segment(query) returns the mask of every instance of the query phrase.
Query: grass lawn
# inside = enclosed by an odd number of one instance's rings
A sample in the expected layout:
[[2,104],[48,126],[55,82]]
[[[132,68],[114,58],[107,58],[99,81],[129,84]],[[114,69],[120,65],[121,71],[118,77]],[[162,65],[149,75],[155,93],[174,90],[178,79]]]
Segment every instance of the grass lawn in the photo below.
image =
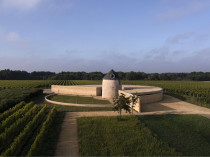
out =
[[210,156],[210,120],[204,117],[196,115],[160,115],[154,116],[156,115],[152,116],[139,116],[139,120],[141,121],[153,132],[158,135],[158,139],[159,138],[166,142],[172,147],[176,148],[177,151],[182,152],[183,155],[188,156]]
[[162,142],[162,141],[157,139],[153,133],[144,124],[139,121],[137,117],[131,116],[124,116],[122,121],[118,121],[116,117],[86,117],[78,118],[78,126],[79,144],[79,148],[80,156],[145,156],[158,155],[158,156],[162,155],[166,156],[171,155],[182,155],[174,150],[174,149],[169,147],[167,143]]
[[46,104],[50,107],[56,106],[56,110],[58,111],[65,112],[79,112],[94,111],[113,111],[113,107],[79,107],[73,106],[57,105],[51,104],[47,102],[44,104]]
[[51,100],[57,101],[60,102],[70,103],[81,104],[112,104],[107,100],[102,100],[96,99],[92,97],[88,97],[74,96],[60,95],[56,95],[52,97],[51,96]]
[[117,117],[86,117],[78,118],[79,151],[81,156],[155,156],[178,156],[182,155],[199,156],[210,156],[210,121],[206,118],[200,116],[194,115],[159,115],[155,116],[123,116],[123,121],[118,121]]

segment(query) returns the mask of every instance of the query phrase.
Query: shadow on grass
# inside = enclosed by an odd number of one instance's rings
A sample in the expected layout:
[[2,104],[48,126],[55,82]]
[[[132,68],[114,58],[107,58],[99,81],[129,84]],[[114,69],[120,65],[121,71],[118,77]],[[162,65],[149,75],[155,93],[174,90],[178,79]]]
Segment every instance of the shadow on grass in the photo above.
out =
[[159,103],[152,104],[154,103],[150,104],[143,104],[142,107],[141,111],[143,112],[147,112],[162,111],[170,111],[175,110],[175,109],[162,105]]
[[48,105],[48,107],[49,107],[53,108],[51,107],[56,106],[56,110],[58,111],[65,112],[80,112],[95,111],[113,111],[113,107],[81,107],[73,106],[57,105],[53,104],[46,102],[44,103]]
[[41,104],[45,103],[45,96],[49,94],[42,94],[44,93],[41,94],[30,99],[30,101],[32,101],[36,104]]
[[187,101],[187,98],[176,94],[168,93],[164,93],[164,94],[172,96],[183,101]]
[[123,121],[121,122],[125,121],[129,121],[127,120],[129,119],[123,116],[122,117],[118,116],[116,117],[118,121]]

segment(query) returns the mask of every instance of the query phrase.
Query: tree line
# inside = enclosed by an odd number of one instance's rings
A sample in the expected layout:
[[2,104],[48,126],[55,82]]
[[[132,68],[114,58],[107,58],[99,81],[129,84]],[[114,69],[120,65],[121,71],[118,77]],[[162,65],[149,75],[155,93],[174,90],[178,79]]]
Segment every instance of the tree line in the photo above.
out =
[[[46,71],[35,71],[30,73],[26,71],[14,70],[5,69],[0,71],[0,80],[101,80],[105,75],[105,73],[99,72],[88,72],[90,73],[84,72],[62,72],[58,73]],[[117,72],[118,76],[123,80],[183,80],[202,81],[210,81],[210,72],[201,72],[181,73],[152,73],[136,72],[133,71],[129,72]]]

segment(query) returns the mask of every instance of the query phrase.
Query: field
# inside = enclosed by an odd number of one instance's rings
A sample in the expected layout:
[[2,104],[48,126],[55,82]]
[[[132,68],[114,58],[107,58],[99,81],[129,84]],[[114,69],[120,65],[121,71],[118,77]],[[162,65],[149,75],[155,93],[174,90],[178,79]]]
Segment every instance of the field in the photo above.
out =
[[56,109],[51,106],[50,108],[46,105],[37,105],[29,101],[36,100],[39,96],[43,97],[42,90],[41,88],[50,87],[48,86],[55,83],[59,84],[63,81],[27,81],[2,81],[1,79],[0,84],[0,147],[0,152],[1,156],[29,156],[40,155],[53,156],[54,154],[57,141],[64,114],[63,112],[57,112]]
[[46,103],[48,107],[51,107],[56,106],[56,110],[62,112],[80,112],[95,111],[113,111],[113,107],[82,107],[70,106],[60,105],[56,105],[48,103]]
[[0,90],[0,113],[10,108],[11,107],[12,107],[21,101],[27,101],[29,102],[31,98],[39,95],[42,93],[42,90],[36,88],[24,89],[15,88],[11,88],[9,89],[4,89]]
[[[164,89],[164,93],[167,94],[171,95],[176,97],[194,104],[210,108],[210,83],[208,82],[188,81],[128,81],[124,80],[126,81],[122,81],[122,84],[145,85],[156,86],[161,87]],[[81,85],[96,84],[100,84],[103,82],[101,81],[81,80],[16,80],[0,80],[0,91],[1,89],[14,88],[50,88],[51,85]]]
[[[122,81],[122,84],[144,85],[148,85],[161,87],[163,88],[165,93],[171,95],[178,97],[196,104],[199,105],[210,108],[210,97],[209,99],[210,91],[210,83],[208,82],[185,81]],[[0,89],[15,88],[48,88],[52,85],[80,85],[97,84],[101,84],[102,82],[101,81],[81,80],[29,80],[0,80]]]
[[210,156],[210,120],[200,116],[190,115],[162,115],[160,116],[124,116],[122,121],[120,121],[115,117],[91,117],[87,118],[83,117],[78,119],[79,150],[81,156],[155,156],[178,156],[182,155],[187,156]]
[[81,80],[73,80],[75,81],[69,80],[0,80],[0,89],[15,88],[50,88],[52,84],[53,85],[82,85],[97,84],[101,84],[101,81],[97,81]]
[[[18,102],[23,101],[30,102],[30,100],[35,100],[33,101],[37,102],[38,97],[44,97],[44,96],[41,89],[45,88],[49,88],[52,85],[80,85],[97,84],[101,84],[101,81],[78,80],[73,80],[75,81],[69,80],[0,80],[0,113],[12,107],[18,103]],[[78,107],[64,106],[56,105],[58,111],[70,112],[85,111],[111,111],[112,107],[108,108],[108,107],[104,108],[98,107],[91,108],[89,107]],[[46,104],[50,107],[54,106],[54,105],[47,103]],[[43,103],[44,99],[42,98],[43,99],[37,103]]]
[[[78,123],[80,150],[80,155],[85,156],[100,156],[104,155],[107,156],[114,155],[118,156],[153,155],[164,156],[168,155],[201,156],[210,156],[210,121],[200,116],[190,115],[164,115],[160,116],[125,116],[121,122],[115,117],[78,118]],[[52,85],[76,85],[101,84],[101,81],[73,80],[33,80],[14,81],[0,80],[0,154],[3,156],[32,156],[52,156],[55,154],[56,146],[62,122],[66,111],[67,112],[96,111],[109,111],[114,110],[111,108],[91,107],[79,107],[55,105],[44,102],[42,91],[43,88],[48,88]],[[198,105],[210,108],[210,82],[178,81],[122,81],[123,84],[146,85],[162,87],[165,93]],[[65,98],[53,98],[69,101]],[[85,103],[94,101],[85,99]],[[34,100],[38,105],[34,104],[31,100]]]
[[67,103],[83,104],[112,104],[107,100],[102,100],[96,99],[92,97],[88,97],[74,96],[58,95],[56,95],[50,98],[50,99],[54,101],[62,102]]
[[164,93],[178,98],[191,103],[201,106],[205,107],[210,108],[210,84],[209,82],[205,82],[187,81],[122,81],[123,84],[141,85],[145,85],[154,86],[160,87],[164,89]]
[[209,156],[210,154],[210,120],[204,117],[196,115],[160,115],[158,116],[149,116],[137,117],[144,123],[145,123],[148,128],[153,132],[159,136],[157,137],[161,139],[165,142],[169,143],[170,146],[176,148],[176,150],[182,153],[183,155],[188,156]]
[[0,116],[0,150],[1,156],[20,156],[18,155],[24,156],[28,155],[29,156],[40,155],[41,152],[45,152],[43,149],[50,147],[43,147],[45,144],[47,135],[51,127],[54,123],[55,118],[57,118],[57,113],[55,108],[49,110],[46,105],[44,107],[40,107],[36,105],[31,102],[26,104],[25,102],[20,102],[20,103],[2,113]]

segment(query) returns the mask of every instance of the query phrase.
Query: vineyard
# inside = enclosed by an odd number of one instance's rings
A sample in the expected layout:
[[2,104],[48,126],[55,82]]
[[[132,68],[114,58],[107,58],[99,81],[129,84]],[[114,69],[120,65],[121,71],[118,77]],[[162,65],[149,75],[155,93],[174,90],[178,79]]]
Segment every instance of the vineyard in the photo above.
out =
[[[186,81],[122,81],[122,84],[139,85],[143,85],[156,86],[160,87],[164,89],[164,93],[167,94],[177,97],[189,102],[202,106],[210,108],[210,83],[208,82]],[[18,80],[0,80],[0,107],[1,109],[2,100],[5,98],[1,98],[1,93],[12,93],[9,91],[4,91],[2,90],[8,89],[8,90],[12,88],[17,90],[17,88],[26,89],[32,88],[30,89],[39,88],[50,88],[51,85],[84,85],[97,84],[101,84],[102,82],[103,81],[82,80],[22,80],[24,81]],[[24,100],[24,98],[23,97],[20,101]],[[17,92],[15,93],[19,93],[21,92]]]
[[[36,105],[32,102],[30,102],[33,97],[38,98],[35,96],[42,96],[42,88],[48,88],[52,85],[78,85],[101,84],[101,81],[81,80],[25,80],[21,81],[7,80],[0,80],[0,156],[7,156],[53,156],[60,129],[64,115],[66,111],[81,111],[81,109],[76,108],[67,109],[65,105],[60,111],[65,111],[63,112],[58,112],[52,104],[44,105]],[[137,85],[145,85],[162,87],[165,93],[185,100],[198,105],[210,108],[210,82],[180,81],[122,81],[122,84]],[[90,111],[89,108],[82,108],[85,110]]]
[[96,84],[101,83],[96,81],[89,81],[55,80],[14,80],[0,80],[0,156],[39,156],[41,155],[50,156],[54,155],[55,148],[59,133],[62,122],[64,116],[64,112],[57,112],[52,105],[48,106],[36,105],[32,102],[30,102],[32,98],[36,97],[42,94],[42,88],[50,88],[51,85],[75,85],[82,84],[86,85],[91,84]]
[[42,107],[36,105],[31,102],[26,104],[25,102],[20,102],[20,103],[2,113],[0,116],[0,150],[1,156],[20,156],[18,155],[25,156],[35,156],[40,155],[39,153],[42,148],[44,141],[49,130],[52,125],[57,113],[55,109],[56,108],[48,109],[46,105]]
[[49,80],[0,80],[0,91],[1,89],[16,88],[50,88],[52,84],[53,85],[82,85],[97,84],[101,84],[101,81],[97,81],[81,80]]
[[48,88],[52,85],[74,85],[76,84],[75,81],[69,81],[71,80],[66,81],[64,80],[60,81],[56,80],[0,80],[0,88],[4,89],[11,88]]
[[164,89],[164,93],[170,95],[180,98],[191,103],[192,103],[205,107],[210,108],[210,84],[209,82],[205,82],[187,81],[123,81],[124,84],[140,85],[144,85],[155,86],[160,87]]
[[41,89],[33,88],[26,89],[18,88],[13,88],[9,89],[4,89],[0,90],[0,113],[12,107],[18,103],[22,101],[27,101],[28,103],[31,99],[32,98],[41,94],[42,94],[42,90]]

